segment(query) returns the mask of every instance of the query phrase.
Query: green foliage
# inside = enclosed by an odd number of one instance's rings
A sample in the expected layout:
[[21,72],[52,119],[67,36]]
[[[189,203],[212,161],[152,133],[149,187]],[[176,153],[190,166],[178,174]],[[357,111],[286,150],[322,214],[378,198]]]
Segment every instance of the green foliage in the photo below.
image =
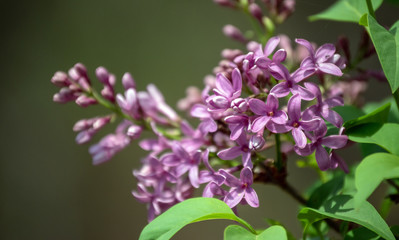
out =
[[252,233],[256,234],[256,232],[247,222],[236,216],[227,204],[220,200],[211,198],[192,198],[175,205],[165,212],[156,218],[145,227],[142,232],[139,239],[142,240],[164,240],[169,239],[183,227],[191,223],[207,220],[218,219],[226,219],[235,221],[240,223],[247,227]]
[[359,207],[355,208],[354,201],[352,197],[348,195],[340,195],[332,198],[324,203],[322,207],[318,209],[308,208],[303,208],[300,212],[298,216],[299,220],[305,223],[304,233],[306,233],[307,228],[312,224],[318,221],[328,218],[334,218],[359,224],[367,228],[376,233],[382,237],[389,240],[396,240],[386,223],[371,204],[364,200]]
[[367,157],[361,162],[356,170],[355,175],[355,183],[357,190],[357,192],[354,197],[356,206],[358,206],[369,197],[372,193],[377,187],[384,179],[399,178],[399,157],[388,153],[376,153]]
[[399,20],[391,27],[389,31],[379,24],[371,15],[365,14],[359,23],[365,26],[368,31],[376,50],[379,59],[382,66],[384,72],[387,78],[391,88],[392,93],[396,91],[399,87]]
[[[310,21],[323,20],[331,20],[336,21],[353,22],[358,23],[360,18],[368,11],[366,0],[341,0],[338,1],[327,9],[322,12],[315,15],[310,16],[309,19]],[[378,9],[381,4],[382,4],[383,0],[372,0],[374,10]]]
[[258,234],[255,234],[250,232],[244,228],[240,226],[236,225],[230,225],[225,229],[224,236],[224,240],[287,240],[287,235],[285,229],[281,226],[272,226],[263,231]]
[[391,103],[387,103],[382,106],[369,113],[351,120],[347,120],[345,121],[343,126],[347,129],[351,128],[352,127],[366,123],[376,123],[374,122],[380,123],[384,123],[387,121],[391,105]]
[[369,143],[376,144],[383,148],[387,151],[394,154],[399,156],[399,145],[397,141],[399,134],[399,124],[391,123],[384,123],[386,124],[378,123],[367,123],[369,124],[364,124],[348,129],[345,133],[349,138],[351,140],[360,143]]
[[324,202],[330,198],[336,195],[343,188],[344,184],[344,176],[343,174],[339,174],[329,181],[323,184],[314,190],[311,195],[307,203],[307,206],[313,208],[317,208],[321,207]]

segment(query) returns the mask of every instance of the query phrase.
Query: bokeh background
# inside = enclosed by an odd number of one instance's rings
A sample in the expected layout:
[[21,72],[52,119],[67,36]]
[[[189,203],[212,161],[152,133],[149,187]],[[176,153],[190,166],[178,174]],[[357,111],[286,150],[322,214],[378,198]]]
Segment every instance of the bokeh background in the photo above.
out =
[[[98,1],[80,0],[40,0],[36,1],[2,1],[0,13],[1,37],[0,134],[0,239],[137,239],[141,230],[146,224],[147,214],[145,206],[136,201],[131,195],[136,183],[131,171],[140,167],[140,158],[146,154],[134,144],[116,156],[112,161],[96,167],[92,166],[87,146],[76,146],[72,126],[78,119],[91,117],[105,112],[101,108],[93,107],[82,109],[73,104],[61,105],[52,102],[52,96],[58,89],[49,83],[53,73],[58,70],[66,71],[77,62],[85,63],[92,77],[97,66],[104,66],[120,79],[125,71],[132,72],[139,89],[144,89],[149,82],[155,83],[163,92],[168,103],[174,106],[177,100],[184,97],[186,87],[193,85],[202,87],[203,77],[211,72],[220,59],[220,53],[223,48],[243,47],[223,36],[221,29],[226,24],[233,24],[245,30],[250,27],[246,17],[240,13],[216,6],[211,0],[192,1],[174,0],[140,1],[132,0]],[[352,41],[352,48],[356,47],[361,30],[360,26],[322,21],[313,23],[308,22],[306,17],[322,10],[331,4],[333,0],[297,0],[296,13],[277,31],[293,37],[306,38],[319,44],[336,41],[338,35],[346,33]],[[256,189],[260,197],[261,207],[257,209],[246,207],[240,208],[241,216],[257,227],[266,227],[265,217],[282,221],[295,235],[300,236],[300,226],[296,218],[298,206],[288,195],[273,186],[258,185]],[[187,226],[174,239],[221,239],[226,221],[211,221]],[[295,182],[302,191],[311,185],[316,175],[310,170],[296,168],[294,162],[290,162],[289,182]],[[390,26],[397,18],[398,6],[386,2],[377,13],[380,21]],[[387,85],[375,83],[369,92],[369,98],[375,100],[382,99],[390,94]],[[351,161],[359,161],[359,154],[349,156]],[[105,131],[114,130],[112,126]]]

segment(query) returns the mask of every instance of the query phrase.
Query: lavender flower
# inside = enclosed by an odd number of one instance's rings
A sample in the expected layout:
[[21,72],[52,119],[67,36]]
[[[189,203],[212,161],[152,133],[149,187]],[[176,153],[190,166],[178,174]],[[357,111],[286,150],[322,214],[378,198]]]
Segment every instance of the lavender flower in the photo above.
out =
[[295,151],[301,156],[305,156],[309,155],[315,151],[316,160],[320,169],[324,171],[330,168],[335,168],[339,165],[343,166],[344,171],[346,169],[343,161],[337,158],[335,154],[333,160],[331,160],[331,155],[329,155],[323,146],[328,147],[332,149],[338,149],[344,147],[346,144],[348,139],[346,135],[333,135],[325,137],[327,132],[327,128],[323,121],[321,122],[318,128],[314,131],[314,135],[307,134],[312,142],[308,144],[303,148],[295,147]]
[[240,176],[240,180],[231,174],[223,170],[220,171],[226,178],[225,182],[227,186],[231,187],[229,193],[225,196],[224,200],[229,207],[233,208],[243,200],[244,200],[252,207],[259,207],[259,202],[258,197],[254,189],[251,187],[253,182],[253,175],[251,169],[248,167],[244,167],[241,171]]
[[343,99],[339,97],[335,97],[327,99],[323,101],[322,98],[321,92],[319,88],[315,83],[308,82],[304,85],[316,96],[317,104],[313,105],[306,109],[303,113],[303,119],[311,119],[317,116],[322,117],[326,120],[331,123],[335,126],[339,128],[343,125],[343,120],[341,116],[336,112],[330,109],[337,106],[344,106]]
[[236,67],[232,73],[232,82],[228,79],[222,74],[217,74],[216,86],[213,90],[216,95],[209,96],[206,100],[208,107],[208,111],[224,111],[229,108],[232,101],[237,98],[241,95],[242,84],[242,80],[240,71]]
[[249,101],[249,105],[252,112],[253,112],[258,116],[252,121],[251,131],[255,133],[262,131],[266,125],[270,120],[278,124],[285,124],[288,119],[287,115],[284,111],[278,110],[278,100],[273,94],[269,94],[266,103],[258,99],[253,98]]
[[292,96],[288,102],[288,113],[289,119],[287,123],[282,125],[283,124],[277,124],[271,121],[268,122],[267,127],[269,130],[275,133],[282,133],[286,132],[291,131],[296,144],[299,148],[303,148],[306,146],[307,140],[306,136],[304,131],[313,131],[319,127],[319,122],[322,121],[320,118],[315,118],[307,120],[302,119],[301,108],[301,98],[299,94],[295,94],[297,95]]
[[332,59],[336,50],[334,44],[325,44],[320,47],[315,51],[312,45],[307,40],[303,39],[296,39],[295,41],[308,49],[310,56],[304,59],[301,64],[301,68],[309,70],[309,71],[326,73],[337,76],[342,76],[343,73],[339,67],[333,63],[330,62]]

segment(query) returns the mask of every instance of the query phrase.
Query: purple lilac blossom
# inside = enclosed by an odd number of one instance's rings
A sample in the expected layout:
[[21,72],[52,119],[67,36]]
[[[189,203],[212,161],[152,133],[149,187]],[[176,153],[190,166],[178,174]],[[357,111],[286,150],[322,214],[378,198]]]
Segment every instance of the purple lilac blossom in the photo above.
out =
[[287,122],[288,118],[287,114],[284,111],[278,110],[278,100],[273,94],[269,94],[266,103],[258,99],[254,98],[249,101],[249,106],[252,112],[256,113],[256,118],[252,122],[251,131],[255,133],[262,131],[268,122],[271,121],[278,124],[284,124]]
[[334,97],[326,99],[323,102],[321,92],[319,88],[316,84],[310,82],[306,82],[305,85],[307,89],[308,89],[316,96],[317,102],[316,104],[309,107],[303,113],[303,119],[307,119],[310,120],[316,116],[323,117],[327,121],[331,123],[335,126],[339,128],[343,125],[343,120],[341,116],[336,112],[330,109],[337,106],[343,106],[344,104],[343,99],[339,97]]
[[343,166],[343,169],[346,170],[345,166],[343,161],[336,157],[335,153],[333,161],[331,158],[332,155],[327,152],[323,146],[333,149],[338,149],[344,147],[348,141],[348,137],[345,135],[332,135],[325,137],[327,132],[327,128],[324,122],[320,122],[319,127],[315,130],[313,135],[307,134],[309,138],[312,142],[308,144],[303,148],[295,147],[296,153],[302,156],[306,156],[309,155],[315,151],[316,160],[318,165],[320,169],[324,171],[331,168],[335,168],[339,165]]
[[253,164],[251,160],[251,150],[249,147],[249,141],[247,138],[247,134],[244,132],[235,140],[238,145],[230,148],[219,151],[217,154],[218,157],[224,160],[232,160],[236,158],[241,155],[242,155],[242,163],[244,167],[248,166],[248,167],[252,168]]
[[308,49],[310,55],[301,62],[301,68],[306,69],[314,73],[317,72],[325,73],[337,76],[342,76],[343,74],[341,70],[338,66],[331,62],[336,50],[334,44],[325,44],[319,47],[316,51],[311,44],[307,40],[303,39],[297,39],[295,40],[298,44],[302,45]]
[[208,107],[208,111],[224,111],[231,107],[231,103],[234,99],[238,98],[241,94],[242,84],[242,80],[240,71],[236,67],[232,73],[232,82],[228,79],[222,74],[217,74],[216,84],[216,88],[213,89],[215,95],[209,96],[206,100]]
[[251,187],[253,183],[253,175],[251,169],[248,167],[244,167],[241,171],[240,175],[240,179],[238,179],[233,175],[221,169],[221,174],[226,177],[225,184],[231,188],[228,194],[224,197],[224,201],[229,207],[233,208],[243,200],[245,200],[250,206],[255,208],[259,206],[259,200],[255,190]]
[[288,113],[289,119],[286,124],[277,124],[271,121],[268,122],[267,127],[271,132],[278,133],[283,133],[291,131],[296,144],[299,148],[303,148],[306,146],[307,140],[306,136],[304,131],[313,131],[319,127],[319,122],[322,121],[320,118],[315,118],[306,120],[302,119],[301,106],[301,98],[299,94],[296,94],[289,99],[288,104]]

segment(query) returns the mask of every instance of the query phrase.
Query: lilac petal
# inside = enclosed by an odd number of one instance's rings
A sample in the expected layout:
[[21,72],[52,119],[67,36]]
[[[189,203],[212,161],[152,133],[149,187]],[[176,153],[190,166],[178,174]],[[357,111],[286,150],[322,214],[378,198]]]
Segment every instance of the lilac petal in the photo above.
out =
[[230,115],[232,116],[228,116],[224,119],[226,123],[231,124],[239,124],[245,122],[249,121],[248,120],[248,116],[244,115]]
[[270,38],[266,44],[264,50],[264,56],[268,56],[272,53],[279,43],[280,42],[280,38],[277,36]]
[[269,94],[267,98],[266,105],[266,110],[267,112],[276,110],[277,109],[278,109],[279,104],[278,100],[274,94]]
[[220,193],[218,192],[222,193],[223,192],[221,188],[215,183],[213,182],[211,182],[205,186],[202,196],[204,197],[208,197],[211,198],[215,195],[219,195],[214,193]]
[[235,92],[236,92],[240,91],[241,93],[242,85],[242,79],[240,71],[236,68],[235,68],[232,73],[232,84],[233,84],[232,86]]
[[298,121],[301,117],[301,96],[298,94],[296,94],[289,99],[287,106],[288,110],[288,114],[290,118],[290,120],[294,121]]
[[219,90],[222,95],[226,97],[230,97],[234,91],[233,87],[230,81],[221,73],[220,72],[217,76],[216,83],[215,82],[217,90]]
[[267,69],[271,63],[272,62],[269,58],[265,57],[260,57],[256,59],[255,64],[256,65],[260,68],[263,69]]
[[338,165],[345,173],[349,173],[349,169],[347,165],[341,157],[337,155],[333,150],[330,156],[331,157],[331,161],[338,163]]
[[188,171],[189,171],[190,167],[189,165],[185,164],[181,164],[177,166],[175,170],[176,170],[176,177],[180,177],[181,176]]
[[316,117],[319,117],[320,116],[320,112],[318,107],[316,106],[318,105],[315,105],[311,106],[303,111],[302,115],[302,119],[305,120],[310,120]]
[[331,97],[333,98],[329,98],[324,101],[324,104],[328,106],[330,108],[332,108],[338,106],[343,106],[344,104],[343,98],[341,97]]
[[272,121],[270,121],[266,124],[266,128],[270,131],[274,133],[285,133],[289,131],[294,128],[291,126],[290,126],[283,124],[277,124]]
[[244,146],[248,144],[248,142],[249,142],[247,138],[247,135],[244,131],[237,140],[236,138],[236,142],[241,146]]
[[288,119],[288,118],[287,114],[283,111],[279,110],[279,111],[274,112],[274,114],[272,118],[271,119],[274,123],[279,124],[286,124]]
[[304,69],[311,68],[315,68],[315,65],[312,57],[310,56],[302,60],[301,65],[300,63],[300,68]]
[[247,186],[251,186],[253,183],[253,175],[251,169],[248,167],[244,167],[241,171],[240,175],[240,179],[242,183],[249,185]]
[[190,156],[182,146],[176,142],[175,141],[173,145],[172,143],[172,149],[175,154],[179,157],[184,160],[189,160],[190,158]]
[[339,128],[342,126],[343,122],[343,120],[341,116],[336,112],[332,110],[328,109],[323,109],[323,112],[322,110],[321,114],[325,120],[331,123],[335,126]]
[[327,133],[327,127],[324,121],[319,121],[319,125],[314,131],[314,135],[315,139],[318,139],[316,140],[323,138]]
[[194,166],[190,168],[188,176],[189,176],[190,182],[191,183],[193,187],[197,188],[199,187],[198,170],[198,166]]
[[336,50],[335,46],[332,44],[325,44],[321,46],[317,49],[317,50],[315,54],[316,61],[319,63],[321,63],[325,62],[331,58],[334,54]]
[[322,102],[322,98],[320,97],[322,97],[320,89],[315,83],[309,82],[305,82],[304,84],[307,90],[311,92],[314,96],[316,96],[317,99],[319,103]]
[[206,100],[208,104],[212,107],[216,109],[226,109],[230,107],[230,102],[225,98],[227,97],[214,95],[212,96],[211,96]]
[[223,150],[218,152],[217,155],[220,158],[224,160],[231,160],[236,158],[241,155],[242,151],[241,152],[241,147],[237,146],[234,147],[226,149]]
[[220,169],[219,171],[221,175],[225,177],[225,184],[230,187],[241,187],[242,184],[238,178],[233,175],[223,169]]
[[322,139],[321,144],[327,147],[334,149],[338,149],[343,147],[347,144],[348,138],[346,135],[330,135],[332,136],[328,136]]
[[250,206],[255,208],[259,207],[259,200],[257,195],[254,189],[250,187],[249,187],[245,189],[245,199]]
[[217,130],[217,125],[215,121],[211,118],[207,118],[200,123],[199,128],[201,131],[202,132],[207,132],[205,133],[212,132],[216,132]]
[[225,196],[224,201],[227,205],[231,208],[235,207],[242,199],[244,197],[243,190],[244,189],[237,189],[235,188],[232,190]]
[[286,59],[287,53],[284,49],[281,49],[279,50],[274,54],[272,60],[273,58],[273,62],[282,62]]
[[239,138],[243,132],[244,128],[245,127],[241,124],[238,124],[229,130],[231,130],[230,138],[231,140],[235,140]]
[[269,66],[269,69],[273,77],[277,79],[278,80],[286,80],[290,79],[290,75],[288,71],[284,65],[280,64],[278,64],[274,63]]
[[297,154],[301,156],[307,156],[313,153],[315,149],[313,144],[307,144],[304,148],[300,148],[296,146],[295,147],[294,149]]
[[319,63],[318,66],[318,70],[325,73],[337,76],[342,76],[343,74],[340,68],[335,65],[336,64],[330,63]]
[[180,164],[181,163],[181,159],[179,157],[172,153],[166,153],[168,154],[164,154],[160,159],[161,162],[167,166],[176,166]]
[[242,152],[242,162],[244,167],[246,167],[253,168],[253,164],[251,160],[251,152]]
[[255,133],[259,132],[259,131],[263,130],[267,123],[270,119],[270,117],[268,116],[263,116],[256,118],[252,123],[251,127],[251,131]]
[[139,142],[139,146],[143,149],[147,151],[149,151],[153,150],[158,147],[159,143],[157,139],[145,139],[147,140],[143,140]]
[[299,94],[302,99],[308,101],[314,100],[315,96],[312,92],[305,88],[298,85],[294,85],[291,90],[292,93],[295,94]]
[[304,39],[295,39],[295,42],[307,48],[307,49],[312,56],[314,55],[314,49],[310,42]]
[[210,117],[210,113],[208,111],[206,106],[202,104],[195,104],[191,109],[190,113],[192,117],[201,118],[206,118]]
[[329,162],[329,156],[326,150],[319,144],[316,147],[316,151],[315,155],[317,163],[319,167],[322,171],[328,170],[330,165]]
[[258,99],[252,98],[249,102],[249,106],[252,112],[258,115],[266,115],[267,113],[267,104],[264,102]]
[[305,147],[307,143],[307,139],[303,131],[302,130],[298,128],[294,128],[293,130],[292,128],[292,135],[296,143],[299,148],[303,148]]
[[277,98],[281,98],[287,96],[290,92],[290,88],[288,86],[287,82],[283,82],[276,84],[270,91],[270,93],[274,94]]
[[301,128],[307,131],[313,131],[317,129],[320,125],[320,122],[323,120],[319,118],[313,118],[315,119],[308,120],[304,120],[300,121],[300,124]]

